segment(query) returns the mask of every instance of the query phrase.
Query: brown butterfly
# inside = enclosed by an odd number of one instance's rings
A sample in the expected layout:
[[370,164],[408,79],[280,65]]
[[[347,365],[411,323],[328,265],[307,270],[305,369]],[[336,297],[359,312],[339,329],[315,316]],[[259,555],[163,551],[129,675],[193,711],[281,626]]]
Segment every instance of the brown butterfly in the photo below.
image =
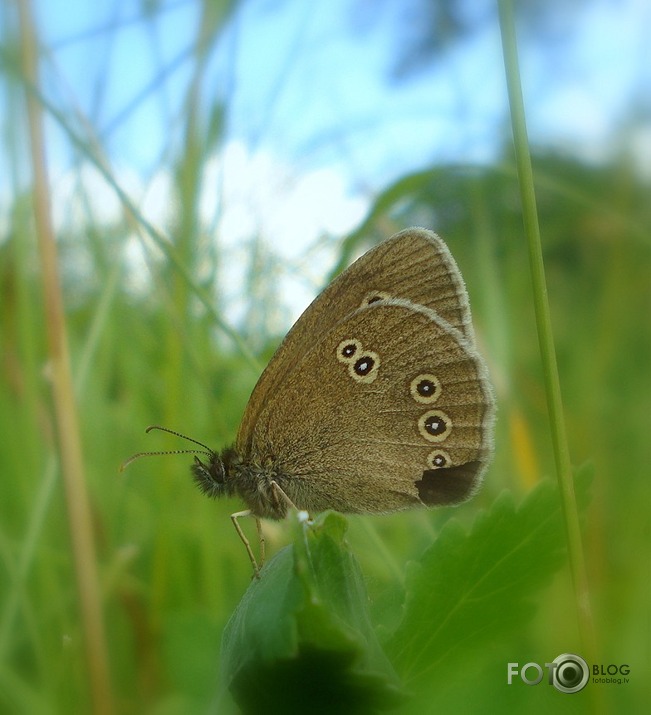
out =
[[196,458],[191,471],[200,489],[210,497],[239,496],[249,509],[232,516],[239,533],[247,544],[236,520],[247,513],[259,518],[283,519],[291,505],[311,513],[329,509],[352,513],[385,513],[417,507],[456,504],[470,497],[479,486],[492,452],[494,401],[486,367],[475,346],[467,293],[460,273],[445,243],[435,233],[422,229],[406,229],[366,253],[341,274],[311,303],[289,332],[261,376],[249,400],[234,445],[218,453],[204,446],[207,460]]

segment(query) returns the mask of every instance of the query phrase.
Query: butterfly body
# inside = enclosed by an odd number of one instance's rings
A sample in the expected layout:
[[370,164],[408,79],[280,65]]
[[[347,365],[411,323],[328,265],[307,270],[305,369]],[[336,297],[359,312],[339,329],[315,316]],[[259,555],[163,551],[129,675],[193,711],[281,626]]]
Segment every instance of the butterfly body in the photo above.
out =
[[260,518],[283,519],[286,515],[288,505],[278,495],[274,488],[274,482],[284,491],[283,485],[287,486],[288,476],[279,472],[272,461],[263,464],[243,459],[232,446],[220,453],[213,453],[207,463],[197,458],[191,468],[195,481],[203,493],[210,497],[217,498],[223,496],[237,496],[246,503],[252,514]]
[[485,365],[475,348],[466,291],[459,270],[441,238],[423,229],[407,229],[366,253],[329,285],[296,322],[263,373],[250,398],[235,444],[204,462],[197,458],[191,470],[200,488],[209,496],[239,496],[256,517],[283,518],[290,502],[309,513],[330,509],[351,513],[385,513],[416,507],[458,503],[472,495],[479,485],[491,455],[494,403]]

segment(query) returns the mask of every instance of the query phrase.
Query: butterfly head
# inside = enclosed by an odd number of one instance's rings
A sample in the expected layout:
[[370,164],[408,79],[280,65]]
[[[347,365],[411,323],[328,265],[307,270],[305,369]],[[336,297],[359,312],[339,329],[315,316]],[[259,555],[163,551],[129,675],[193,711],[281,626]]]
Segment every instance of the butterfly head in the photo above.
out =
[[194,463],[191,467],[192,477],[202,493],[213,498],[233,495],[235,491],[231,471],[231,467],[235,454],[233,449],[227,449],[221,454],[211,451],[207,452],[208,459],[204,461],[195,455]]

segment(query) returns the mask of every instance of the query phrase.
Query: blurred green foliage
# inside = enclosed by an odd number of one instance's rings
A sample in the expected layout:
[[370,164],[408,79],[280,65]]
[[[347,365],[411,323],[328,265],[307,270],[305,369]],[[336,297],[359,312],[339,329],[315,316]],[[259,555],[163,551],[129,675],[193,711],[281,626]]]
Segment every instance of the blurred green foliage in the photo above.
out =
[[[207,131],[188,110],[186,141],[176,160],[167,157],[177,215],[167,230],[174,251],[154,246],[142,218],[125,206],[124,219],[108,225],[89,212],[58,236],[72,362],[92,506],[114,691],[119,713],[177,714],[237,711],[224,683],[224,673],[244,673],[261,642],[237,621],[282,581],[250,583],[250,564],[228,518],[241,504],[205,500],[191,485],[186,457],[158,457],[134,463],[123,475],[117,469],[124,458],[143,449],[173,449],[180,445],[161,434],[144,435],[144,427],[156,421],[220,448],[232,441],[258,371],[214,319],[223,316],[222,287],[213,282],[223,257],[219,236],[198,221],[201,178],[222,126],[221,107],[213,109]],[[507,534],[512,563],[502,577],[516,604],[533,603],[525,618],[510,610],[509,594],[504,595],[504,616],[518,615],[517,626],[475,644],[463,639],[480,610],[469,609],[468,619],[449,619],[444,639],[422,645],[419,668],[435,671],[430,682],[406,682],[412,696],[397,709],[436,702],[437,712],[571,712],[578,701],[546,687],[506,686],[506,664],[511,661],[545,663],[564,652],[580,652],[570,579],[562,560],[562,529],[551,490],[537,486],[553,471],[517,185],[510,153],[505,149],[501,163],[488,167],[441,165],[402,178],[374,199],[364,223],[348,237],[324,237],[338,252],[338,270],[368,246],[411,224],[431,227],[446,239],[465,276],[480,344],[490,364],[499,403],[495,461],[477,498],[455,509],[349,519],[345,541],[336,516],[323,527],[331,551],[323,555],[356,595],[355,615],[318,610],[332,595],[327,568],[296,584],[293,550],[282,548],[296,540],[296,524],[265,524],[271,554],[268,573],[297,589],[296,601],[282,597],[257,616],[296,618],[296,603],[314,608],[315,633],[304,619],[295,633],[277,628],[266,635],[302,637],[318,650],[326,632],[350,664],[374,642],[369,623],[403,681],[409,664],[400,650],[447,615],[439,611],[472,587],[472,570],[494,559]],[[584,536],[599,653],[604,663],[630,663],[629,685],[593,686],[579,704],[598,712],[638,712],[649,702],[649,491],[649,398],[651,394],[651,223],[648,182],[625,154],[597,165],[539,151],[533,158],[548,282],[571,449],[575,465],[588,460],[595,466],[591,503],[584,513]],[[0,468],[0,712],[37,714],[90,711],[87,675],[66,512],[58,466],[39,269],[28,193],[17,189],[7,212],[6,235],[0,239]],[[277,308],[275,275],[302,267],[274,263],[261,235],[242,247],[248,299],[239,335],[263,366],[282,336],[260,333],[260,318]],[[387,695],[394,675],[375,649],[369,661],[387,682],[367,680],[364,695]],[[146,262],[135,286],[129,250],[137,239],[145,248]],[[450,667],[438,666],[456,636],[460,639]],[[516,580],[530,565],[535,577],[521,593]],[[514,547],[528,533],[541,538],[519,553]],[[77,147],[84,162],[96,155],[90,141]],[[499,516],[512,519],[504,531],[490,532]],[[8,122],[5,146],[15,147],[14,122]],[[241,674],[234,690],[247,694],[248,680]],[[208,294],[213,313],[196,296],[201,289]],[[419,633],[418,609],[429,608]],[[79,194],[84,204],[84,182],[80,173]],[[548,531],[540,527],[553,512]]]

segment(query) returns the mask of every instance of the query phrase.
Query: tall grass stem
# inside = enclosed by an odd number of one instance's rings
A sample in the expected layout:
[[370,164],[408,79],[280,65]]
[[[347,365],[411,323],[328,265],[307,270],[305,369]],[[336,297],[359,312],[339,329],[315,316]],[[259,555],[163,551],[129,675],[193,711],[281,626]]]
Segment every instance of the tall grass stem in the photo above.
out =
[[593,659],[595,655],[595,640],[587,576],[566,431],[545,274],[532,168],[521,84],[512,0],[498,0],[501,33],[515,154],[522,205],[525,237],[527,241],[537,329],[554,456],[567,536],[569,558],[575,596],[578,626],[584,652],[588,658]]

